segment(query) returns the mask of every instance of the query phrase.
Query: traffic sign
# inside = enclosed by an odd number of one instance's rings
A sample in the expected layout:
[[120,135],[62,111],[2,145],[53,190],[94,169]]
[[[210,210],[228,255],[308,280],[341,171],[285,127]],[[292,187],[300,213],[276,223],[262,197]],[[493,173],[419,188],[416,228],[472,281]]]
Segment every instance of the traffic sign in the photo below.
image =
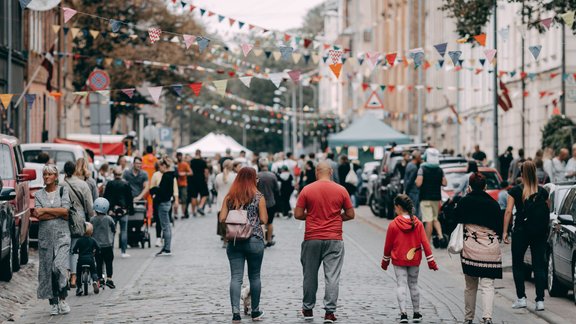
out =
[[92,90],[94,91],[98,91],[108,89],[108,88],[110,84],[110,78],[107,72],[103,70],[97,69],[94,70],[94,71],[90,73],[88,80],[89,85]]
[[381,100],[376,91],[372,91],[372,93],[371,94],[366,102],[364,107],[367,109],[380,109],[384,108],[384,106]]

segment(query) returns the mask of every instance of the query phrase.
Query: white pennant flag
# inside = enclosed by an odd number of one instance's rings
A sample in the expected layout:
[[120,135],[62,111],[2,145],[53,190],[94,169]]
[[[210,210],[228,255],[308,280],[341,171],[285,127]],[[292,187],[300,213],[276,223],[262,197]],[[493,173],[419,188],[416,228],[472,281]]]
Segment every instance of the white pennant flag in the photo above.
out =
[[253,48],[253,46],[254,45],[245,43],[246,44],[241,44],[241,48],[244,55],[245,58],[250,52]]
[[228,80],[220,80],[216,81],[213,81],[215,87],[218,94],[224,96],[226,91],[227,85]]
[[195,41],[197,36],[189,35],[184,34],[183,37],[186,47],[187,50]]
[[239,78],[242,83],[247,87],[250,88],[250,84],[251,84],[252,77],[248,76],[249,77],[241,77]]
[[158,104],[162,91],[163,87],[161,86],[157,86],[159,87],[149,87],[147,88],[150,95],[156,104]]
[[284,78],[283,73],[274,73],[269,75],[270,81],[277,87],[275,88],[279,88],[280,84]]

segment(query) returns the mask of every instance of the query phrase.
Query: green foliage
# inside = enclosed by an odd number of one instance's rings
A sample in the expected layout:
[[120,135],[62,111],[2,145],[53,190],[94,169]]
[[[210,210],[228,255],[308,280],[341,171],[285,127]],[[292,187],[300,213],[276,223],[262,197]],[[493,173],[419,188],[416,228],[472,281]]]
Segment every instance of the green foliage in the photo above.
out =
[[542,130],[542,148],[551,147],[556,151],[562,148],[567,148],[572,146],[573,134],[573,130],[574,124],[572,120],[564,116],[553,116],[545,126]]
[[324,9],[324,2],[314,7],[309,10],[303,20],[303,26],[299,30],[302,34],[314,37],[315,35],[324,34],[324,15],[323,17]]

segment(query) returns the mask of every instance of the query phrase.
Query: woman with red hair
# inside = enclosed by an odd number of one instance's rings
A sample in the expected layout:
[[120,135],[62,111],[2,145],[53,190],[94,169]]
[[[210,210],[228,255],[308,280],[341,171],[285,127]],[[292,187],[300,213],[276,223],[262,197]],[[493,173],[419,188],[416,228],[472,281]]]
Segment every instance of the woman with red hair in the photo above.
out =
[[247,210],[248,221],[252,227],[252,233],[249,239],[229,243],[227,247],[227,254],[230,264],[231,275],[230,288],[230,294],[233,316],[232,323],[240,323],[240,298],[245,262],[248,266],[248,275],[250,283],[251,305],[252,309],[251,317],[254,322],[262,319],[263,313],[259,308],[261,289],[260,273],[264,251],[264,234],[261,225],[267,224],[268,218],[266,207],[266,202],[263,196],[257,189],[257,173],[252,167],[244,167],[238,173],[227,196],[225,197],[219,217],[220,222],[225,223],[229,211],[236,210]]

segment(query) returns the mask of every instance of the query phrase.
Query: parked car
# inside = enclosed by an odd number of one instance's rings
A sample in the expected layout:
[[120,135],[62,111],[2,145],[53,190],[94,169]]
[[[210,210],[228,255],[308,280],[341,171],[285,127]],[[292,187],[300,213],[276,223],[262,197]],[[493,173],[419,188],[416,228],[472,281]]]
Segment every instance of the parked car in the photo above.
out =
[[32,180],[36,179],[36,170],[25,168],[24,160],[19,142],[17,138],[5,135],[0,135],[0,280],[5,281],[10,281],[13,273],[19,271],[21,265],[28,263],[29,233],[30,220],[29,197],[29,189],[28,182]]
[[38,223],[39,221],[35,214],[35,198],[34,196],[36,192],[44,187],[44,182],[42,177],[43,173],[44,164],[34,163],[30,163],[26,162],[25,165],[27,169],[32,169],[36,170],[36,174],[37,176],[35,180],[29,182],[29,193],[30,200],[29,204],[30,212],[30,222],[29,239],[29,243],[31,247],[37,247],[38,241]]
[[[447,180],[447,186],[442,188],[442,200],[445,201],[453,196],[455,191],[464,180],[467,174],[467,164],[462,164],[456,165],[448,164],[446,165],[441,165]],[[498,195],[501,190],[501,184],[502,180],[497,170],[493,168],[485,167],[479,167],[478,170],[486,177],[487,185],[487,189],[486,191],[493,199],[498,200]]]
[[59,180],[62,181],[64,177],[63,170],[64,164],[69,161],[75,161],[80,158],[84,158],[88,161],[91,161],[89,155],[81,145],[73,144],[47,143],[32,143],[28,144],[21,144],[22,152],[24,156],[24,161],[33,163],[37,162],[36,157],[42,152],[48,153],[51,159],[53,159],[60,173]]
[[[576,289],[576,190],[576,185],[572,184],[564,197],[560,206],[557,210],[557,218],[551,221],[550,237],[548,241],[549,245],[549,249],[547,254],[548,264],[548,289],[550,296],[556,297],[565,295],[568,290]],[[576,296],[574,296],[574,301],[576,304]],[[555,200],[555,196],[550,198]]]
[[362,186],[358,189],[357,198],[359,205],[363,205],[367,203],[369,195],[370,180],[370,176],[373,175],[373,171],[380,166],[380,161],[374,161],[370,162],[365,162],[362,172]]

